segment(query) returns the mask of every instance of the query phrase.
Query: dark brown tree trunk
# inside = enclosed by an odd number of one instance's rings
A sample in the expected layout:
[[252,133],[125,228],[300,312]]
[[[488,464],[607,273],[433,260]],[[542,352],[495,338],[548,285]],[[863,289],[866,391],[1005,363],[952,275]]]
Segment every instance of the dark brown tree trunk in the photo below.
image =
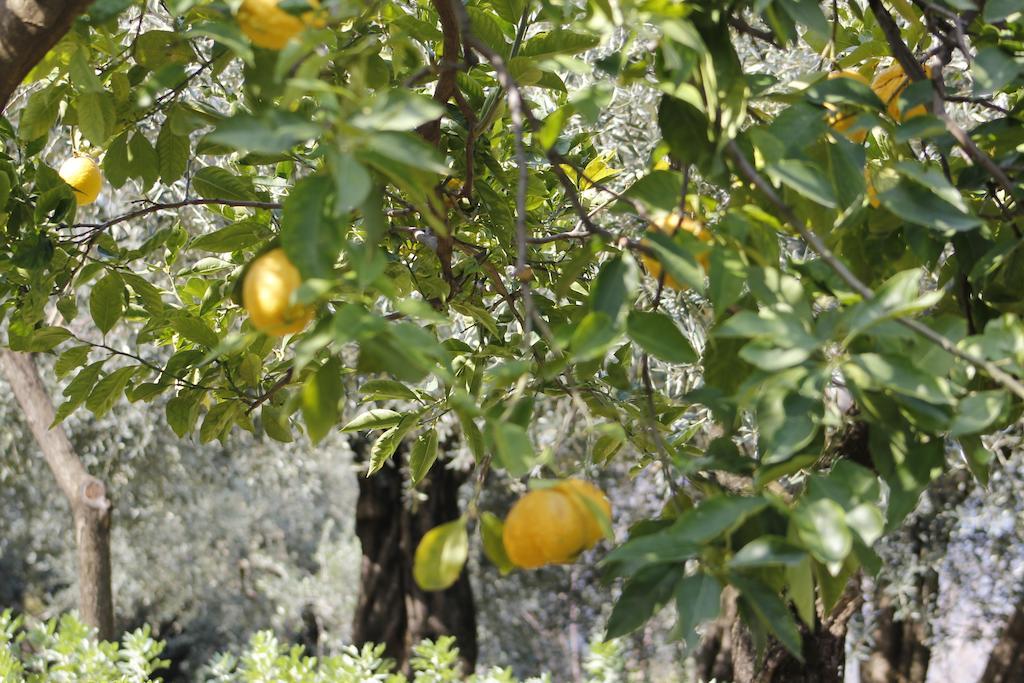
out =
[[395,659],[402,671],[408,671],[412,647],[425,638],[435,639],[443,635],[455,635],[465,673],[473,671],[477,654],[475,610],[470,582],[466,571],[451,588],[438,592],[421,592],[412,577],[413,557],[420,539],[431,528],[459,517],[458,491],[465,478],[464,474],[448,469],[444,460],[438,460],[418,488],[427,497],[423,501],[407,501],[403,493],[405,479],[401,467],[404,455],[401,449],[387,465],[370,477],[360,475],[356,519],[356,532],[362,545],[362,564],[360,594],[353,623],[353,639],[358,645],[368,642],[385,643],[387,655]]
[[[924,683],[929,668],[931,651],[927,643],[927,633],[923,621],[897,620],[891,599],[878,591],[876,606],[878,613],[871,632],[874,649],[861,666],[861,683]],[[921,580],[918,591],[923,598],[930,592],[929,579]]]
[[29,72],[69,29],[74,19],[90,5],[93,0],[0,0],[0,112],[2,112],[15,89]]
[[725,680],[737,683],[843,683],[845,670],[845,642],[849,620],[859,609],[864,600],[858,576],[850,581],[843,596],[830,614],[823,618],[819,615],[812,631],[801,624],[803,663],[795,657],[773,638],[759,658],[748,632],[738,616],[735,591],[727,588],[723,593],[722,613],[718,620],[711,624],[695,654],[699,677],[703,680]]
[[102,482],[88,474],[61,425],[50,428],[54,418],[52,402],[42,383],[33,356],[4,349],[0,353],[0,366],[21,408],[44,457],[71,509],[77,550],[79,594],[79,608],[83,622],[97,629],[99,638],[109,640],[115,636],[111,580],[110,539],[111,505]]
[[[939,595],[939,575],[935,569],[927,568],[915,577],[915,601],[922,607],[919,611],[923,616],[917,619],[897,619],[895,606],[882,585],[876,588],[873,602],[877,611],[874,624],[871,629],[872,652],[862,664],[860,674],[862,683],[923,683],[927,680],[931,657],[929,617],[930,608]],[[931,503],[920,507],[904,524],[898,543],[912,557],[915,564],[928,567],[934,564],[930,559],[944,552],[954,525],[949,520],[938,516],[938,512],[952,509],[961,504],[971,490],[971,475],[964,469],[949,472],[932,483],[925,494]]]
[[985,670],[978,683],[1012,683],[1020,680],[1024,672],[1024,602],[1019,602],[1006,624],[1002,633],[992,650]]

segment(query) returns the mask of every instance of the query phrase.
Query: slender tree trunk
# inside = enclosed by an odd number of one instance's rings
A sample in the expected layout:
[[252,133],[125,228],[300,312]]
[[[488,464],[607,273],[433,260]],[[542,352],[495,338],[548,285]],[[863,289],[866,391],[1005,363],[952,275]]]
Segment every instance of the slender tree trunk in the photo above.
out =
[[1024,672],[1024,602],[1018,602],[1017,606],[1007,622],[1001,635],[992,650],[985,670],[978,683],[1012,683],[1019,680]]
[[[466,475],[447,469],[443,460],[436,462],[418,488],[426,495],[426,500],[410,502],[403,496],[404,478],[401,467],[404,454],[401,448],[386,466],[370,477],[360,476],[356,518],[356,532],[362,544],[361,588],[353,625],[353,639],[358,644],[369,642],[385,643],[387,655],[396,660],[401,670],[408,672],[412,647],[425,638],[435,639],[443,635],[455,635],[465,672],[473,671],[477,654],[475,607],[470,583],[466,571],[450,589],[437,592],[422,592],[415,583],[412,572],[414,552],[422,536],[433,527],[459,517],[458,490]],[[357,452],[369,450],[361,444],[353,444]]]
[[69,29],[74,19],[90,5],[93,0],[0,0],[0,112],[2,112],[15,89],[29,72]]
[[77,549],[79,607],[83,621],[97,630],[100,638],[109,640],[115,636],[111,582],[110,537],[111,505],[102,482],[88,474],[62,427],[58,425],[51,428],[54,417],[52,402],[41,380],[32,355],[3,349],[0,353],[0,366],[21,408],[44,457],[71,509]]

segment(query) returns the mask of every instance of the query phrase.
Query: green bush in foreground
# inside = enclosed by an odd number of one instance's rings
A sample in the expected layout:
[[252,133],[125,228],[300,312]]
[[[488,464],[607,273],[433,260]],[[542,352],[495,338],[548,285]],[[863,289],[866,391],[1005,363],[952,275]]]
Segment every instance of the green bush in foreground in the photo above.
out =
[[[0,614],[0,681],[7,683],[132,683],[162,680],[158,673],[170,663],[160,658],[165,643],[154,639],[148,626],[125,634],[120,643],[97,642],[92,631],[72,613],[41,623],[28,625],[9,610]],[[199,679],[205,683],[407,683],[410,679],[394,672],[394,662],[384,657],[383,645],[347,646],[338,654],[321,658],[306,656],[302,647],[283,644],[270,631],[259,631],[252,636],[246,649],[240,655],[220,654],[204,667]],[[510,670],[494,668],[464,679],[459,672],[458,650],[452,637],[442,637],[436,642],[425,640],[414,649],[412,683],[440,683],[465,680],[469,683],[519,683]],[[587,664],[588,680],[594,683],[616,680],[621,663],[615,643],[603,643],[593,653]],[[527,679],[521,683],[547,683],[552,679],[546,675]]]

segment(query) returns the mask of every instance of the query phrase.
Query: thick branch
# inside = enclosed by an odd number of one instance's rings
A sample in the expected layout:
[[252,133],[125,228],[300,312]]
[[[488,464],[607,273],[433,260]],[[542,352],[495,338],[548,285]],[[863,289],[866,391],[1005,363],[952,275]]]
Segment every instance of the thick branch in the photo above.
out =
[[71,508],[74,524],[78,560],[79,608],[84,622],[97,629],[100,638],[108,640],[114,638],[114,618],[112,598],[109,537],[111,503],[107,498],[104,484],[87,472],[62,427],[58,425],[51,428],[54,420],[54,408],[31,355],[4,349],[0,351],[0,366],[48,465]]
[[14,91],[29,72],[61,38],[69,29],[73,21],[90,4],[92,0],[0,0],[0,113],[4,110]]

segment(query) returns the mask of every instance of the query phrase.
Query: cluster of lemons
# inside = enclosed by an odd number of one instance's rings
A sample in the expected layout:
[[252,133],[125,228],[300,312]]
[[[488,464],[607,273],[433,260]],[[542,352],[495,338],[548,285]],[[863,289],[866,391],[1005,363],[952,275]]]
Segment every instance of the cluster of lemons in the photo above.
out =
[[531,569],[550,564],[571,563],[581,552],[594,546],[604,535],[601,513],[608,522],[612,513],[610,503],[601,490],[589,483],[578,479],[567,479],[551,487],[531,491],[518,500],[506,517],[503,533],[503,544],[509,560],[519,568]]

